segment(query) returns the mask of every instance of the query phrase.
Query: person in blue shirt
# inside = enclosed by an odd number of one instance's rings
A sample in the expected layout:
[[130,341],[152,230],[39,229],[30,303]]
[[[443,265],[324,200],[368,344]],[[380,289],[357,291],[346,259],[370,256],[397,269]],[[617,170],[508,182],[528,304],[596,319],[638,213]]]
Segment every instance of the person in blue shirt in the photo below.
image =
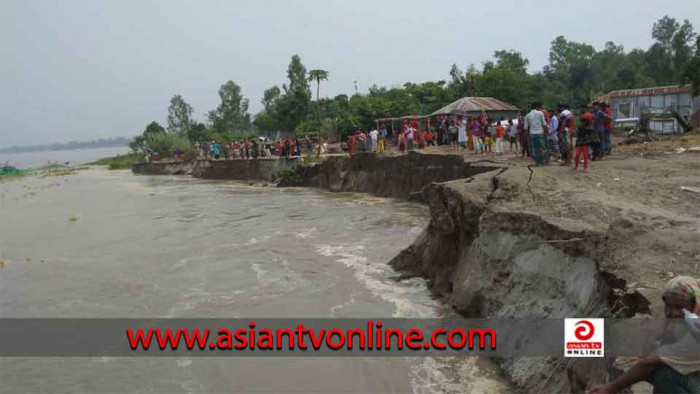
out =
[[213,141],[212,148],[212,154],[214,158],[218,160],[220,155],[220,146],[218,142],[217,141]]
[[604,111],[600,109],[600,105],[598,102],[594,102],[593,104],[594,126],[594,130],[597,140],[592,146],[593,152],[592,160],[594,161],[602,159],[604,151],[605,131],[605,120],[607,116]]

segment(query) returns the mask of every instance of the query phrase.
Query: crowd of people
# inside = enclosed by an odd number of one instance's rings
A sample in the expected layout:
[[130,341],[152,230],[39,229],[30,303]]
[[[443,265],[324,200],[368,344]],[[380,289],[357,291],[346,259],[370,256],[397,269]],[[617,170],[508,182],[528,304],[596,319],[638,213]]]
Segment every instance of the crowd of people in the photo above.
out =
[[577,128],[574,122],[575,116],[567,104],[560,104],[556,112],[550,111],[537,104],[533,104],[530,112],[523,118],[520,141],[524,148],[521,154],[531,156],[537,165],[548,164],[553,157],[563,165],[570,166],[573,158],[574,169],[577,169],[582,161],[584,171],[588,169],[589,161],[602,160],[604,156],[611,153],[612,114],[610,108],[604,103],[593,102],[591,110],[586,106],[581,106],[579,114],[580,118]]
[[605,103],[594,102],[591,109],[584,106],[580,107],[578,127],[574,126],[576,115],[572,112],[567,104],[559,104],[557,110],[548,110],[539,104],[533,104],[529,113],[514,119],[493,121],[484,114],[473,116],[449,115],[438,117],[434,126],[420,131],[417,119],[404,121],[400,130],[389,132],[384,124],[377,129],[366,132],[359,130],[349,136],[347,146],[350,154],[365,152],[385,153],[390,145],[400,154],[417,149],[423,149],[430,146],[441,145],[476,154],[496,154],[515,153],[532,158],[536,165],[546,165],[554,161],[568,167],[573,163],[576,170],[582,162],[584,170],[588,169],[589,161],[600,160],[611,152],[612,112]]
[[[273,142],[264,137],[257,139],[245,139],[229,143],[216,141],[206,142],[195,142],[194,147],[198,159],[229,160],[233,160],[242,159],[246,160],[255,159],[272,159],[276,154],[280,158],[300,157],[304,153],[308,155],[320,152],[314,151],[314,144],[312,140],[308,135],[302,141],[297,137],[282,138],[275,142]],[[321,153],[324,153],[324,148],[325,144],[321,144]],[[180,158],[176,149],[175,156]]]
[[[536,165],[545,165],[555,162],[578,169],[581,163],[586,171],[590,161],[600,160],[611,152],[612,112],[606,104],[595,102],[590,109],[583,105],[577,115],[565,104],[559,104],[556,110],[545,108],[538,104],[533,104],[529,113],[510,119],[491,120],[485,113],[476,116],[454,115],[445,115],[437,118],[432,126],[420,129],[418,119],[404,120],[399,130],[389,131],[383,122],[379,127],[367,132],[358,129],[347,137],[347,151],[351,154],[366,152],[384,154],[391,150],[403,155],[409,151],[441,145],[466,153],[501,155],[505,153],[518,154],[533,159]],[[265,137],[229,142],[195,142],[194,149],[198,158],[220,160],[290,158],[306,155],[327,153],[327,144],[317,145],[308,135],[301,139],[297,136],[280,139],[274,142]],[[173,154],[177,159],[184,160],[184,152],[177,148]],[[575,120],[579,117],[577,127]]]

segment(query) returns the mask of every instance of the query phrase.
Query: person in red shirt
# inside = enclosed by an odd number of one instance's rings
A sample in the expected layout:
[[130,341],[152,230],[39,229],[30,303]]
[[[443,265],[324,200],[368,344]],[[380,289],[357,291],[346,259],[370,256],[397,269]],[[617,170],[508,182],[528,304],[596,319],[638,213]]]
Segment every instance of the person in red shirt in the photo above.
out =
[[595,135],[593,130],[595,118],[587,109],[584,105],[581,108],[581,123],[578,129],[576,141],[576,151],[574,159],[574,170],[578,169],[580,159],[583,154],[584,167],[584,171],[587,171],[589,158],[589,146],[594,142],[593,139]]
[[504,128],[502,125],[502,121],[499,121],[495,130],[496,132],[496,153],[501,154],[503,153],[503,138]]
[[427,146],[431,146],[434,145],[433,137],[434,138],[432,131],[428,130],[425,135],[425,138]]

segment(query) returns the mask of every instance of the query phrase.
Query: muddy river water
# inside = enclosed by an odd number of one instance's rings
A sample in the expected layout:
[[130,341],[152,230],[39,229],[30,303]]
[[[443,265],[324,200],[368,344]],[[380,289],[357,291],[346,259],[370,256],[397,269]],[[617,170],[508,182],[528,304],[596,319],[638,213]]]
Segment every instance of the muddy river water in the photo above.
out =
[[[0,183],[0,317],[433,317],[451,313],[431,298],[423,279],[395,281],[397,275],[386,263],[415,239],[429,219],[427,209],[421,205],[359,194],[340,194],[311,189],[282,189],[222,181],[213,182],[174,176],[135,176],[129,172],[95,169],[57,177],[29,177]],[[197,392],[201,391],[392,392],[479,392],[503,390],[487,361],[474,358],[364,358],[52,358],[0,358],[0,391],[25,392]]]

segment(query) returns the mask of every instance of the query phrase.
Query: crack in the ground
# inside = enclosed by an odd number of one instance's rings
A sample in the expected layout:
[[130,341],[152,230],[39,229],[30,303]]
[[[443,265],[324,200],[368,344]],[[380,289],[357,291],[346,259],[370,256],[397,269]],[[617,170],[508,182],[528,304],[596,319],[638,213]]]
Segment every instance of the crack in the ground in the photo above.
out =
[[530,175],[527,184],[528,189],[532,197],[533,201],[534,203],[535,201],[535,197],[533,193],[531,188],[530,183],[534,174],[534,170],[532,168],[533,165],[528,165],[527,167],[530,172]]
[[501,168],[498,173],[493,176],[492,179],[493,189],[491,193],[487,196],[487,201],[491,200],[495,192],[498,190],[499,186],[499,181],[498,177],[506,171],[508,170],[507,166],[506,168]]

